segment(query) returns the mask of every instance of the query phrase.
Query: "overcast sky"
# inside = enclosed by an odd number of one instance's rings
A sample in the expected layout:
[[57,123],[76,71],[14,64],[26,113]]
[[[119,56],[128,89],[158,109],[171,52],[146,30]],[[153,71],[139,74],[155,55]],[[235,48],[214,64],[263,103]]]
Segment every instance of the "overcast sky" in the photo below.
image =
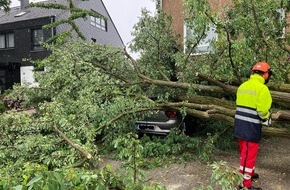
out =
[[[151,0],[102,0],[105,5],[123,41],[126,46],[132,39],[131,33],[133,29],[133,25],[136,24],[139,20],[140,15],[141,17],[141,8],[145,8],[153,13],[154,13],[155,9],[155,3]],[[12,0],[12,2],[11,6],[13,7],[21,5],[19,0]]]
[[139,20],[140,15],[141,17],[141,9],[144,8],[154,13],[155,7],[155,3],[151,0],[102,0],[105,5],[111,17],[125,44],[126,46],[128,42],[130,42],[132,38],[131,34],[133,25],[137,23]]

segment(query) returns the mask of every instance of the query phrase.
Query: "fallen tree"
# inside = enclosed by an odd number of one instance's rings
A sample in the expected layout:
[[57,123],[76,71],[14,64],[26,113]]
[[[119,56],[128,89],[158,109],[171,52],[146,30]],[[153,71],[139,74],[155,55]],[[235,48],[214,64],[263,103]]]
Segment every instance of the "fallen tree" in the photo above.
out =
[[[150,110],[173,109],[180,111],[183,115],[189,115],[206,120],[220,121],[223,128],[217,134],[232,128],[234,120],[235,108],[235,94],[239,84],[246,79],[252,65],[258,61],[268,61],[275,74],[269,86],[273,98],[272,117],[274,121],[273,126],[262,128],[265,134],[289,137],[290,106],[289,77],[290,68],[289,59],[289,34],[285,33],[285,38],[279,38],[285,23],[277,22],[277,11],[272,11],[282,7],[287,14],[290,10],[284,3],[280,4],[275,0],[257,1],[254,7],[246,1],[235,1],[231,7],[226,7],[224,16],[212,14],[207,1],[185,1],[188,9],[185,15],[188,29],[193,35],[187,36],[187,42],[181,47],[175,42],[179,39],[172,30],[170,18],[159,10],[157,15],[152,16],[144,10],[140,20],[135,26],[133,34],[134,38],[129,47],[133,51],[140,52],[140,57],[134,60],[126,50],[96,44],[77,41],[71,41],[62,45],[48,46],[53,54],[39,62],[48,69],[44,72],[36,72],[35,78],[39,83],[39,88],[26,88],[24,94],[21,88],[15,88],[14,92],[25,96],[23,103],[34,105],[37,111],[32,117],[25,117],[21,115],[1,119],[1,134],[3,150],[14,150],[14,154],[2,153],[3,164],[25,154],[25,158],[35,160],[54,167],[72,164],[81,159],[87,161],[94,159],[97,155],[96,136],[100,135],[102,140],[112,146],[113,140],[124,134],[135,131],[135,121],[143,118]],[[218,35],[218,40],[210,39],[208,52],[199,52],[198,45],[206,39],[210,26],[214,26]],[[47,155],[52,155],[52,159],[47,159]],[[257,13],[259,17],[254,16],[253,12]],[[36,151],[42,155],[34,154]]]
[[[184,0],[185,9],[184,14],[187,33],[185,45],[181,47],[177,42],[179,38],[172,29],[170,17],[158,9],[156,15],[152,16],[144,9],[141,20],[134,26],[133,39],[129,46],[130,50],[140,52],[140,58],[134,60],[126,50],[116,49],[97,45],[72,43],[60,48],[51,47],[54,54],[43,63],[52,69],[44,78],[40,77],[40,84],[46,84],[48,79],[51,85],[42,85],[48,95],[57,99],[66,87],[68,92],[61,97],[71,97],[75,98],[79,96],[71,93],[87,90],[83,85],[91,86],[85,82],[81,85],[75,81],[87,77],[86,69],[95,70],[90,74],[100,76],[93,79],[95,85],[89,92],[93,93],[98,99],[99,107],[103,107],[103,102],[108,103],[106,113],[108,117],[99,125],[98,131],[119,120],[124,122],[129,115],[135,115],[143,111],[170,108],[184,111],[189,115],[206,119],[216,119],[224,122],[232,126],[235,109],[235,95],[239,84],[247,79],[251,66],[258,61],[268,61],[275,75],[269,86],[273,100],[273,112],[272,116],[276,127],[289,122],[290,94],[289,74],[290,70],[289,57],[290,55],[288,33],[282,33],[287,24],[287,20],[279,21],[279,14],[289,13],[289,4],[283,0],[279,3],[273,0],[262,2],[250,3],[246,1],[233,1],[233,4],[216,14],[208,1],[196,2]],[[209,50],[205,52],[199,52],[198,46],[206,40],[209,45]],[[213,28],[219,39],[208,39],[208,32]],[[123,117],[114,118],[115,112],[121,112]],[[60,66],[69,72],[61,72],[57,75]],[[74,70],[65,67],[63,62],[69,64]],[[68,52],[68,56],[63,56],[62,52]],[[53,83],[57,87],[50,87]],[[286,136],[287,129],[283,130]],[[281,130],[277,128],[270,131]],[[276,11],[282,9],[282,12]],[[279,37],[283,34],[283,38]]]

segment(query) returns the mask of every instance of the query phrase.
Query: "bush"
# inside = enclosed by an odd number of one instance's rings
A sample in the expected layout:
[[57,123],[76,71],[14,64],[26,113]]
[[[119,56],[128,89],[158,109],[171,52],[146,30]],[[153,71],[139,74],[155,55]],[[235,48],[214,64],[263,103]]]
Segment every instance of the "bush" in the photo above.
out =
[[210,184],[199,187],[198,190],[211,190],[215,189],[228,190],[236,190],[238,185],[242,183],[243,179],[243,176],[235,169],[228,166],[226,162],[222,161],[218,162],[214,162],[209,166],[211,167],[213,172],[212,173],[211,180]]
[[160,190],[164,188],[156,184],[147,184],[143,181],[135,184],[129,180],[132,176],[125,176],[120,173],[116,171],[112,172],[111,168],[108,164],[102,170],[86,170],[79,168],[64,168],[49,170],[47,166],[28,162],[21,167],[21,169],[14,173],[10,172],[13,163],[7,166],[0,169],[0,189],[17,189],[28,190],[26,189],[41,190],[45,189],[50,190],[85,189],[122,189],[126,190],[135,189]]
[[1,113],[5,112],[6,108],[4,104],[5,103],[0,102],[0,113]]
[[217,138],[215,142],[215,148],[222,150],[232,150],[236,148],[236,142],[233,136],[233,127],[226,124],[220,121],[212,120],[199,120],[199,122],[197,123],[199,131],[198,130],[198,135],[203,136],[208,136],[208,134],[214,134],[218,137]]

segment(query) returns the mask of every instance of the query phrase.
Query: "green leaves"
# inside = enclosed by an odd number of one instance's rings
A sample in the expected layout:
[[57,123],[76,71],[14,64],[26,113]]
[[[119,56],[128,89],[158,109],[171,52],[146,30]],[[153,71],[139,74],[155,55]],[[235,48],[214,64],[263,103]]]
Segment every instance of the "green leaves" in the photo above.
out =
[[243,176],[237,170],[227,166],[227,163],[223,161],[219,161],[221,162],[215,162],[210,165],[213,170],[212,178],[212,182],[222,188],[222,190],[232,190],[236,189],[237,184],[241,184],[243,180]]
[[134,27],[135,31],[133,32],[134,38],[129,46],[131,50],[141,53],[141,57],[138,61],[138,66],[142,73],[148,76],[152,77],[156,79],[162,79],[164,80],[169,79],[176,74],[174,54],[178,51],[179,48],[176,42],[178,38],[176,34],[174,34],[171,28],[171,18],[163,13],[161,12],[157,15],[151,17],[150,13],[143,9],[142,13],[142,17],[139,22]]
[[0,9],[2,9],[3,7],[4,11],[9,11],[10,8],[9,7],[10,3],[11,5],[11,0],[0,0]]
[[197,1],[185,0],[185,16],[186,26],[194,31],[191,39],[187,38],[186,46],[186,50],[194,48],[198,44],[200,39],[205,39],[208,26],[214,26],[218,35],[217,40],[210,41],[212,50],[209,54],[195,56],[195,60],[189,63],[196,66],[199,71],[217,78],[229,78],[230,80],[242,77],[247,77],[249,68],[256,62],[261,61],[266,61],[270,63],[272,69],[279,73],[275,78],[276,81],[281,81],[285,82],[287,78],[284,71],[277,68],[284,68],[289,71],[289,64],[284,63],[289,62],[288,57],[289,48],[287,48],[287,37],[289,34],[285,33],[285,24],[287,23],[285,17],[289,12],[287,9],[287,1],[280,1],[270,0],[264,1],[258,0],[254,1],[250,0],[234,0],[232,6],[222,7],[217,4],[211,5],[206,1]]
[[57,190],[78,189],[106,189],[113,188],[124,187],[123,180],[118,173],[113,174],[109,166],[107,166],[101,170],[86,170],[80,169],[66,168],[50,170],[45,166],[37,164],[30,163],[26,163],[22,168],[22,177],[19,171],[13,174],[15,174],[12,179],[6,172],[5,174],[5,168],[1,168],[0,171],[1,176],[0,183],[0,188],[2,189],[31,190],[29,189],[38,190],[52,190],[59,189]]
[[[211,12],[211,8],[207,1],[188,0],[184,2],[187,7],[186,18],[187,24],[195,30],[192,41],[186,45],[192,49],[201,40],[205,39],[205,34],[209,29],[208,25],[214,25],[218,34],[217,40],[211,41],[212,51],[207,54],[192,55],[184,53],[183,48],[176,43],[177,37],[171,29],[171,18],[160,11],[157,15],[152,16],[144,9],[140,22],[135,25],[134,39],[129,47],[134,51],[140,51],[141,57],[137,60],[132,60],[124,50],[98,44],[72,41],[60,46],[47,46],[53,53],[39,64],[45,68],[45,72],[36,72],[35,76],[39,84],[39,88],[21,88],[16,86],[10,97],[20,97],[28,107],[32,105],[36,108],[37,113],[31,116],[21,113],[13,113],[0,115],[0,134],[1,138],[0,147],[0,170],[1,174],[0,187],[19,189],[31,188],[36,189],[62,189],[72,187],[83,189],[101,189],[120,186],[123,190],[126,183],[126,189],[142,188],[146,189],[142,183],[143,174],[138,168],[145,165],[143,157],[152,159],[149,165],[160,157],[176,156],[183,155],[182,160],[196,154],[200,160],[210,161],[217,139],[216,135],[208,135],[207,139],[192,138],[182,135],[176,135],[177,131],[173,131],[167,138],[162,140],[145,138],[140,140],[135,137],[135,121],[143,118],[148,110],[160,109],[159,105],[174,101],[181,95],[188,95],[197,94],[208,96],[217,96],[217,94],[200,92],[195,89],[186,87],[196,84],[209,85],[196,77],[195,73],[199,72],[217,79],[226,79],[229,83],[237,77],[245,77],[253,63],[259,60],[268,61],[275,72],[275,79],[281,82],[285,81],[290,68],[288,57],[288,33],[283,39],[279,38],[278,32],[285,23],[277,24],[277,12],[273,11],[282,6],[287,12],[286,1],[278,5],[275,0],[235,1],[232,7],[226,7],[224,17]],[[54,124],[73,142],[92,154],[94,158],[89,164],[83,166],[94,167],[98,162],[98,151],[96,141],[107,147],[116,149],[120,158],[127,160],[127,167],[128,177],[124,179],[112,174],[110,166],[99,172],[87,171],[67,168],[67,166],[78,165],[83,161],[82,155],[64,141],[55,133]],[[238,183],[239,175],[233,174],[222,163],[213,165],[214,172],[213,181],[224,188],[231,186],[233,182]],[[186,115],[188,107],[173,107]],[[58,40],[63,43],[70,32],[66,32]],[[91,13],[77,12],[74,16],[83,16]],[[24,163],[32,162],[38,164],[28,164],[23,167]],[[173,86],[162,85],[169,83]],[[189,97],[184,102],[190,101]],[[178,86],[173,84],[183,84]]]

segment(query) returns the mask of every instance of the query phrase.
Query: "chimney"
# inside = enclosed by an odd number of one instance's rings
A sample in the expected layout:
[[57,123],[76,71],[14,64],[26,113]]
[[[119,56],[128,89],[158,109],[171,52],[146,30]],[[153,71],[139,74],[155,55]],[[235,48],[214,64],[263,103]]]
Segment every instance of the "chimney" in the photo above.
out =
[[21,9],[25,9],[29,7],[29,0],[20,0]]

